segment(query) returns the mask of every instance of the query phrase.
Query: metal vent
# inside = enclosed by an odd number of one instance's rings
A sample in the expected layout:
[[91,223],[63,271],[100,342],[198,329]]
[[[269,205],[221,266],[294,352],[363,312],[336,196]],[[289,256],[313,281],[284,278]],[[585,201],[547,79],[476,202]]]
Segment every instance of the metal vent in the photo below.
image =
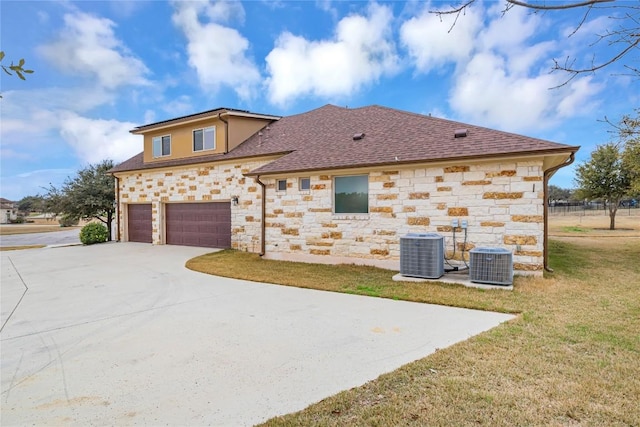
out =
[[469,273],[471,282],[501,285],[511,285],[513,282],[513,264],[511,251],[503,248],[494,248],[481,247],[470,250],[470,269]]
[[467,129],[457,129],[456,131],[455,129],[454,136],[455,138],[459,138],[466,137],[468,133]]
[[400,273],[405,276],[436,279],[441,277],[444,273],[444,240],[443,236],[437,233],[410,233],[405,236],[400,238]]
[[353,140],[360,140],[364,138],[365,137],[365,133],[355,133],[353,136]]

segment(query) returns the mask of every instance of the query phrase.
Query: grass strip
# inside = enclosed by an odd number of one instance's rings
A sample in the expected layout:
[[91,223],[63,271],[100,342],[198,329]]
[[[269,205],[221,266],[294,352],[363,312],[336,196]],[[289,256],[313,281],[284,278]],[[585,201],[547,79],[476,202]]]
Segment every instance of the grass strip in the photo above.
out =
[[58,225],[5,225],[0,227],[0,235],[6,235],[29,234],[37,233],[56,232],[69,230],[76,229],[80,230],[80,227],[61,227]]
[[12,246],[0,247],[0,251],[12,251],[16,250],[33,249],[42,248],[47,246],[45,245],[25,245],[21,246]]

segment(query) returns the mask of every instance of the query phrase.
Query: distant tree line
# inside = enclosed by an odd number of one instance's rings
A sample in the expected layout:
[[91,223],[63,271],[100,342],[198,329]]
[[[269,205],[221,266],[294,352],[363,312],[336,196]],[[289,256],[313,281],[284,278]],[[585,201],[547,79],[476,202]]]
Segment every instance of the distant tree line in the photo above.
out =
[[115,215],[115,196],[114,177],[107,172],[114,166],[113,160],[105,160],[99,163],[85,167],[77,172],[76,176],[67,178],[63,185],[59,187],[51,185],[47,188],[45,194],[25,197],[16,203],[18,210],[24,213],[40,212],[52,214],[56,217],[61,215],[60,224],[64,226],[77,224],[79,220],[97,220],[103,223],[108,231],[108,240],[112,240],[111,225]]

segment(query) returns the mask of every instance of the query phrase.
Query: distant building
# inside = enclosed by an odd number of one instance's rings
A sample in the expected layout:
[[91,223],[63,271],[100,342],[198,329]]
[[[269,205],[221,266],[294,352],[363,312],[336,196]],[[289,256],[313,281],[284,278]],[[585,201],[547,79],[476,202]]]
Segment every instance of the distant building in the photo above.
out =
[[17,211],[16,203],[4,198],[0,198],[0,224],[7,224],[17,219],[18,209]]

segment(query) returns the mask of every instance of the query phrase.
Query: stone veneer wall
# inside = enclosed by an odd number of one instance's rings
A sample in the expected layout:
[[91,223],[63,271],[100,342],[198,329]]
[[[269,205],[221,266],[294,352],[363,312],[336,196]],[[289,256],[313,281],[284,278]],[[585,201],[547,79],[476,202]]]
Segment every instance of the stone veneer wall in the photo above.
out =
[[[331,174],[311,175],[311,191],[299,191],[297,178],[288,178],[287,192],[275,191],[276,179],[262,180],[267,183],[266,240],[266,253],[269,258],[299,260],[318,262],[352,262],[375,265],[398,270],[400,254],[399,238],[410,232],[438,232],[444,235],[448,253],[452,251],[452,218],[465,219],[469,222],[466,250],[482,246],[505,247],[514,253],[514,269],[520,274],[541,274],[543,267],[543,176],[542,161],[519,161],[514,162],[487,164],[462,164],[453,166],[377,171],[369,173],[369,215],[332,214],[332,190],[333,180]],[[459,227],[456,231],[457,255],[462,248],[464,233]]]
[[232,247],[243,251],[260,252],[261,190],[253,178],[242,175],[263,165],[268,161],[254,161],[240,164],[239,163],[213,164],[204,166],[178,167],[172,169],[141,171],[119,176],[120,197],[121,201],[118,223],[121,239],[126,240],[126,220],[127,203],[152,203],[152,222],[153,244],[160,244],[164,243],[162,214],[162,204],[172,202],[201,202],[230,201],[233,196],[239,196],[239,206],[231,205],[232,237]]

